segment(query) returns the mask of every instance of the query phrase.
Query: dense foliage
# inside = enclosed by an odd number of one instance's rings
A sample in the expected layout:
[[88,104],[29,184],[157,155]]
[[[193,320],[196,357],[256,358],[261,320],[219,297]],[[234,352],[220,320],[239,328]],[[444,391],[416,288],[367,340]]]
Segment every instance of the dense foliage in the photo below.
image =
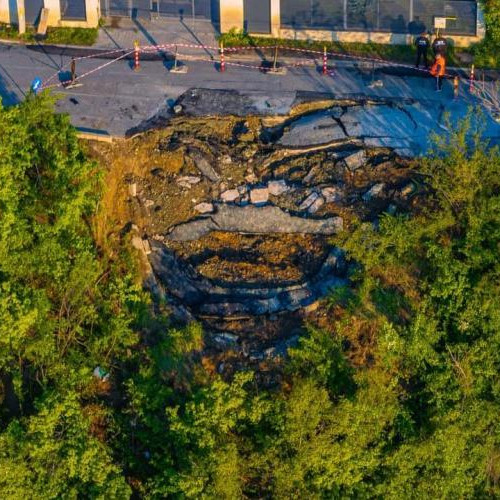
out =
[[[464,128],[439,144],[439,153],[422,162],[420,174],[429,188],[428,200],[415,217],[386,215],[377,226],[362,223],[337,240],[358,264],[352,287],[330,297],[327,305],[331,329],[312,328],[290,355],[281,387],[271,392],[259,389],[251,372],[240,372],[229,382],[209,374],[193,354],[202,346],[202,331],[194,324],[182,330],[172,328],[166,317],[151,307],[134,278],[133,261],[122,248],[112,259],[94,245],[91,228],[101,187],[98,167],[84,157],[67,117],[53,113],[51,101],[42,95],[0,112],[0,498],[128,498],[134,493],[143,498],[338,498],[342,497],[449,498],[493,497],[500,495],[500,156],[497,150],[485,150],[480,143],[468,144]],[[110,380],[93,376],[95,366],[110,372]]]

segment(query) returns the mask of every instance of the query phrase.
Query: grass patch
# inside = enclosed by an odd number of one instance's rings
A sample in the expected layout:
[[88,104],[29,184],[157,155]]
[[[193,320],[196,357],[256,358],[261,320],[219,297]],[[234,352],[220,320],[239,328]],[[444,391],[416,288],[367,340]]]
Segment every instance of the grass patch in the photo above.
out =
[[[348,55],[373,58],[400,63],[415,64],[416,50],[414,46],[401,45],[378,44],[373,42],[363,43],[328,42],[309,40],[296,40],[251,36],[244,32],[233,29],[219,37],[219,41],[223,42],[225,47],[248,47],[252,46],[271,47],[276,45],[322,51],[325,45],[329,51]],[[452,46],[448,46],[447,59],[448,66],[469,66],[472,58],[477,68],[500,68],[500,52],[498,48],[487,42],[482,42],[472,47],[456,49]]]
[[50,44],[73,45],[91,46],[96,42],[98,34],[98,28],[69,28],[65,27],[57,28],[48,28],[46,37],[39,36],[33,28],[28,28],[24,34],[19,34],[17,28],[9,25],[0,24],[0,39],[15,40],[31,43],[38,41],[44,43]]

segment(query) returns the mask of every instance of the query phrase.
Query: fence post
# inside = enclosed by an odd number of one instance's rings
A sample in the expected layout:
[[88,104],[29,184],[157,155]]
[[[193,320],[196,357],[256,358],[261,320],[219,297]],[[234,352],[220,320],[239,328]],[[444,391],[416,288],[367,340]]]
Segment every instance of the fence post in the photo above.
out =
[[470,80],[469,89],[470,93],[474,93],[474,87],[475,69],[474,64],[472,64],[470,76]]
[[221,73],[225,72],[225,65],[224,50],[224,46],[222,40],[220,43],[220,71]]
[[138,71],[140,70],[139,51],[140,53],[139,42],[138,40],[134,40],[134,71]]
[[71,84],[74,84],[76,77],[76,61],[74,57],[72,57],[70,66],[71,80]]
[[272,71],[275,72],[276,72],[277,68],[278,50],[278,46],[276,44],[275,48],[273,60],[273,64]]

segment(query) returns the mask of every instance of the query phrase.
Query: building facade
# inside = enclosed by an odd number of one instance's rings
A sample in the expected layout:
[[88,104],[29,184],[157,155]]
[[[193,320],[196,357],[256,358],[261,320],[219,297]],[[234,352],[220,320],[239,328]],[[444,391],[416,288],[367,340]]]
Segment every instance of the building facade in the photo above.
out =
[[100,9],[99,0],[0,0],[0,22],[8,24],[17,25],[24,23],[28,25],[37,25],[41,15],[42,7],[48,9],[48,16],[47,25],[54,27],[80,27],[89,28],[98,26],[100,15]]
[[456,46],[466,46],[483,38],[485,33],[481,10],[477,1],[471,0],[220,0],[220,15],[221,31],[226,32],[233,28],[244,30],[249,33],[288,39],[308,39],[330,41],[359,42],[369,42],[401,44],[410,43],[415,35],[424,31],[433,31],[436,18],[446,18],[445,36],[454,40]]
[[0,0],[0,22],[18,24],[20,16],[24,15],[27,24],[36,24],[42,8],[49,9],[48,26],[97,27],[100,17],[119,16],[134,16],[144,18],[167,16],[204,19],[213,23],[216,29],[223,33],[232,29],[243,30],[251,34],[289,39],[308,39],[330,41],[389,43],[398,44],[411,43],[414,34],[433,30],[436,18],[446,18],[445,36],[454,40],[456,46],[465,46],[482,39],[485,33],[480,6],[476,0]]

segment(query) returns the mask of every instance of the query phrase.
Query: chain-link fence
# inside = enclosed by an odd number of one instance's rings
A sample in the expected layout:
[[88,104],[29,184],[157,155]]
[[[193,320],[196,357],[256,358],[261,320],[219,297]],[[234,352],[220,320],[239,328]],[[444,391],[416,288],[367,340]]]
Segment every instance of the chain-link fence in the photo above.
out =
[[397,33],[410,33],[415,34],[434,29],[434,17],[448,17],[445,33],[461,35],[476,35],[477,2],[469,0],[310,0],[281,0],[281,25],[286,28],[301,29],[322,29],[344,31],[377,31]]

